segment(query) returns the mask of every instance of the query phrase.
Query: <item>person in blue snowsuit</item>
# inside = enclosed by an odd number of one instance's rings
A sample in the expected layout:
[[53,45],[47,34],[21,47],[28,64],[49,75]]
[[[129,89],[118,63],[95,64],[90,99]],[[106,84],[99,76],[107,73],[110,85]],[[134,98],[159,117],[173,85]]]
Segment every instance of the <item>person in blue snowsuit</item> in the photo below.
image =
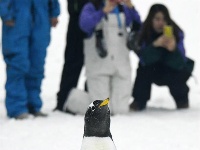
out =
[[7,115],[12,118],[22,119],[27,118],[29,113],[30,113],[36,116],[46,116],[41,112],[42,102],[40,96],[42,79],[44,78],[44,68],[46,53],[46,49],[50,42],[50,32],[51,26],[55,27],[58,22],[57,18],[60,12],[59,4],[58,0],[0,0],[0,11],[3,23],[2,40],[2,47],[3,55],[6,65],[7,79],[5,89],[6,87],[6,103]]

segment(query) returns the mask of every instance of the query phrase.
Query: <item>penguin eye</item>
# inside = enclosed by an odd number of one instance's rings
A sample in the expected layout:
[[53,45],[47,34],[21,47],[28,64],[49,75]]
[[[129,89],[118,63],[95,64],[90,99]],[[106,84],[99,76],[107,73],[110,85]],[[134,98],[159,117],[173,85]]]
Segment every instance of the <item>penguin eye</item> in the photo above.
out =
[[91,109],[92,109],[93,112],[95,109],[95,107],[93,105]]

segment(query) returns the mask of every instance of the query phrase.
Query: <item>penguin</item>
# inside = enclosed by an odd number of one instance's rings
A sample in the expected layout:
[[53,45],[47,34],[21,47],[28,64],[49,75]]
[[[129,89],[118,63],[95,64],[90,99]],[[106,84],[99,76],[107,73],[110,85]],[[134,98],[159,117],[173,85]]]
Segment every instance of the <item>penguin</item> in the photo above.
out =
[[84,126],[84,133],[81,148],[81,150],[116,150],[116,147],[113,140],[110,130],[110,110],[108,106],[109,100],[109,98],[108,98],[104,100],[96,100],[90,104],[85,114],[85,118],[84,119],[85,123]]

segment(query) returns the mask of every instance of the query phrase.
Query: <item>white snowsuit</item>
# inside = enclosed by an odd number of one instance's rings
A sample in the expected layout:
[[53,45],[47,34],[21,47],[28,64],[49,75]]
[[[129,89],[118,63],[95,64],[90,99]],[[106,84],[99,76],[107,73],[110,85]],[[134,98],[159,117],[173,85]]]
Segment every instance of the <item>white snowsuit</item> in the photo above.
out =
[[[101,22],[103,25],[103,29],[105,41],[107,46],[108,54],[105,58],[101,58],[98,54],[96,50],[95,41],[95,37],[94,33],[89,39],[85,39],[85,49],[84,47],[85,61],[86,69],[87,83],[90,95],[93,100],[100,99],[104,99],[108,97],[110,98],[110,108],[112,114],[123,114],[128,112],[129,108],[129,101],[131,97],[132,84],[131,81],[131,70],[129,56],[129,51],[126,47],[126,30],[125,23],[122,28],[123,30],[123,36],[118,36],[119,28],[117,23],[117,19],[115,14],[108,14],[108,20],[102,19]],[[120,17],[123,21],[125,17],[124,13],[120,13]]]

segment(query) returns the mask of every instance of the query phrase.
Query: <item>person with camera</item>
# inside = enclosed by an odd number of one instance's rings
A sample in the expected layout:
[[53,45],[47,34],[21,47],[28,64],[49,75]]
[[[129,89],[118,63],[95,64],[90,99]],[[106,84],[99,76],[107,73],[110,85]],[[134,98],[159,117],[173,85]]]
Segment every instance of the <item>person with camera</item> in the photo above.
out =
[[42,102],[40,95],[41,91],[41,87],[42,81],[44,77],[44,69],[46,53],[46,50],[50,42],[50,35],[51,27],[55,27],[58,22],[57,18],[60,12],[58,0],[1,0],[0,3],[2,16],[1,17],[3,22],[2,39],[2,49],[3,55],[6,65],[6,69],[7,79],[5,89],[6,87],[6,105],[7,113],[8,117],[12,118],[21,119],[27,119],[30,113],[36,117],[45,117],[48,115],[41,112]]
[[155,4],[151,7],[146,19],[140,28],[137,32],[137,36],[134,37],[132,41],[127,41],[132,43],[128,44],[132,50],[134,50],[140,59],[133,90],[132,95],[134,97],[134,101],[130,105],[130,109],[139,111],[146,108],[147,102],[150,98],[151,88],[152,82],[160,86],[165,85],[169,88],[169,90],[175,101],[176,107],[178,109],[189,108],[189,101],[188,96],[189,88],[186,83],[191,74],[194,65],[194,61],[186,57],[185,53],[184,42],[183,44],[184,33],[176,23],[170,17],[168,9],[164,5],[160,4]]
[[140,22],[140,17],[132,4],[130,0],[119,1],[111,0],[107,0],[104,4],[104,0],[92,0],[84,6],[80,16],[80,28],[86,33],[87,37],[84,41],[85,46],[84,50],[85,58],[86,72],[87,82],[89,94],[92,99],[104,99],[110,96],[110,105],[112,114],[120,114],[127,113],[129,110],[128,104],[131,97],[131,91],[132,87],[131,82],[131,70],[129,58],[129,51],[126,46],[126,27],[130,25],[133,20]]

